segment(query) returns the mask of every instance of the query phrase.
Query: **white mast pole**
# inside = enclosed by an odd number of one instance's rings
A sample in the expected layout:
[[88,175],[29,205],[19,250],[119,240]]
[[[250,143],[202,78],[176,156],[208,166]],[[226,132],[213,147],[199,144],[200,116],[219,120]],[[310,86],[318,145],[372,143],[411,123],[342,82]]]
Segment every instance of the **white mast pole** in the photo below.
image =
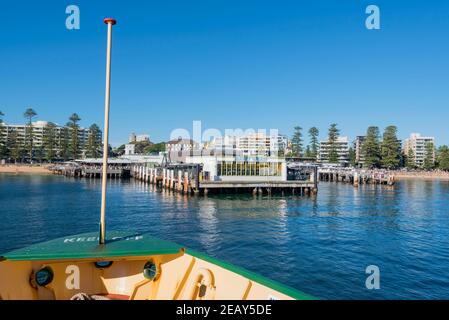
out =
[[112,26],[116,24],[116,20],[109,18],[104,19],[104,23],[108,25],[107,42],[106,76],[105,106],[104,131],[103,154],[102,177],[101,211],[100,222],[100,231],[99,244],[105,244],[106,228],[105,213],[106,215],[106,198],[107,180],[108,158],[108,150],[109,146],[108,142],[109,138],[109,119],[110,97],[111,66],[112,33]]

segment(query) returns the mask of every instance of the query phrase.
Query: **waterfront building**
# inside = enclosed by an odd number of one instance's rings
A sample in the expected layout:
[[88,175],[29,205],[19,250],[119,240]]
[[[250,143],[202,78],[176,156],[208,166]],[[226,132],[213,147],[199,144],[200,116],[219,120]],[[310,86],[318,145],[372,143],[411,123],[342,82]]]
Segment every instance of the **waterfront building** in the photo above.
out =
[[238,136],[231,136],[227,135],[223,137],[214,137],[208,145],[208,150],[213,154],[231,155],[240,156],[246,156],[251,157],[255,156],[276,157],[280,150],[287,150],[288,146],[288,139],[286,136],[278,134],[272,134],[268,135],[260,132],[259,133],[255,133]]
[[[3,123],[3,127],[1,131],[0,141],[5,144],[6,144],[9,138],[13,133],[17,133],[17,143],[22,146],[26,144],[26,139],[27,125],[23,124],[11,124]],[[45,129],[50,122],[44,121],[38,121],[32,122],[33,134],[33,147],[37,149],[43,147],[44,141],[44,135]],[[81,152],[84,154],[86,150],[83,147],[87,145],[90,133],[90,129],[81,127],[78,130],[78,137],[79,145],[82,147]],[[64,127],[56,125],[55,129],[56,143],[57,147],[61,145],[61,133]],[[54,151],[60,151],[59,147]],[[67,129],[71,130],[70,128]]]
[[366,136],[357,136],[355,140],[354,141],[353,146],[355,154],[355,161],[356,165],[361,166],[364,164],[364,159],[365,161],[362,151],[362,146],[366,138]]
[[126,154],[119,157],[117,158],[123,161],[126,160],[132,163],[146,164],[146,165],[151,167],[156,165],[159,166],[163,163],[165,155],[164,152],[161,152],[157,155],[146,155],[134,154],[126,155]]
[[223,136],[213,137],[213,138],[210,142],[205,145],[205,149],[208,151],[210,155],[218,154],[225,155],[235,155],[237,152],[237,137],[235,136],[225,135],[226,136],[221,137]]
[[219,156],[190,156],[186,158],[186,163],[193,164],[200,164],[204,167],[202,169],[203,175],[202,180],[207,181],[221,181],[225,182],[236,181],[250,181],[254,182],[263,181],[287,181],[287,165],[285,159],[270,157],[251,157],[243,156],[221,155]]
[[279,142],[281,138],[277,135],[267,135],[264,133],[254,133],[248,135],[242,136],[237,138],[237,144],[236,149],[244,156],[277,156],[279,151]]
[[[337,153],[338,157],[338,164],[343,165],[347,165],[349,162],[349,146],[348,137],[339,137],[335,143],[335,149]],[[329,163],[329,158],[332,147],[331,143],[327,140],[320,142],[318,156],[318,162],[323,163]]]
[[[426,148],[429,143],[435,146],[435,138],[428,136],[429,137],[423,136],[419,133],[412,133],[409,138],[404,141],[404,145],[403,152],[405,156],[408,156],[411,150],[414,156],[414,162],[417,167],[422,167],[427,154]],[[433,150],[432,155],[432,161],[435,162],[435,150]]]
[[280,134],[277,135],[278,143],[278,148],[281,153],[281,151],[285,154],[287,154],[289,150],[289,142],[288,136]]
[[126,144],[125,147],[125,155],[134,155],[135,153],[135,144],[131,143],[130,144]]
[[181,137],[177,139],[166,142],[166,154],[167,152],[169,162],[185,162],[186,157],[194,155],[194,153],[200,153],[200,148],[198,143],[191,139],[185,139]]

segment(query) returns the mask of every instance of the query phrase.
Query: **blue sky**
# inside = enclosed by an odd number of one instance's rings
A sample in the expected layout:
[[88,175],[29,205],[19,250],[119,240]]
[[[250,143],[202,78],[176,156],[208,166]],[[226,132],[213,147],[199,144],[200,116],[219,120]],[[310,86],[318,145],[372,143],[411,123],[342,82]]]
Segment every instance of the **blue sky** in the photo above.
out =
[[[174,128],[192,129],[192,120],[201,120],[203,129],[212,128],[275,128],[291,136],[295,124],[306,128],[318,126],[323,138],[330,123],[337,122],[343,135],[353,136],[365,133],[368,125],[378,125],[381,129],[390,124],[398,125],[400,139],[414,132],[435,136],[438,144],[449,144],[448,120],[449,116],[449,1],[358,1],[354,0],[322,1],[183,0],[179,1],[7,1],[0,5],[0,108],[5,114],[4,121],[11,123],[23,122],[22,112],[30,105],[38,112],[40,119],[64,124],[71,113],[78,112],[85,127],[95,122],[103,127],[103,116],[106,28],[101,19],[111,15],[119,21],[114,29],[113,67],[111,105],[111,144],[125,143],[130,132],[149,133],[153,141],[167,140]],[[68,4],[77,4],[81,11],[81,29],[68,31],[65,27],[65,9]],[[365,25],[365,8],[370,4],[379,5],[381,12],[381,30],[366,30]]]

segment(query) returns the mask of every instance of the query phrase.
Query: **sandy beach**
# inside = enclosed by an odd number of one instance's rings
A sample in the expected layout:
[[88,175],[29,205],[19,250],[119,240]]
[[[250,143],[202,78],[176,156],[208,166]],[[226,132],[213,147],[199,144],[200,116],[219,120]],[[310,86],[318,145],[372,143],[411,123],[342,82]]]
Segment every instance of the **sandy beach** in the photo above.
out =
[[0,173],[4,173],[25,174],[51,174],[51,171],[48,170],[48,165],[33,165],[35,166],[29,165],[0,165]]

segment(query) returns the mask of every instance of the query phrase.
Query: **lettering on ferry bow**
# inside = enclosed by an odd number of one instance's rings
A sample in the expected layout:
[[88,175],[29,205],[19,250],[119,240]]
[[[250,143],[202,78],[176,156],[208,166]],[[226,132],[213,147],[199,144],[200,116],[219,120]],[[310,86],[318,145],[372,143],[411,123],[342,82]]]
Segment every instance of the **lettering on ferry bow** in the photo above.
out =
[[[95,242],[99,240],[99,237],[75,237],[71,238],[68,238],[64,239],[64,243],[86,242]],[[143,236],[139,235],[135,236],[125,237],[114,237],[110,240],[115,241],[121,240],[130,241],[138,241],[143,239]]]

